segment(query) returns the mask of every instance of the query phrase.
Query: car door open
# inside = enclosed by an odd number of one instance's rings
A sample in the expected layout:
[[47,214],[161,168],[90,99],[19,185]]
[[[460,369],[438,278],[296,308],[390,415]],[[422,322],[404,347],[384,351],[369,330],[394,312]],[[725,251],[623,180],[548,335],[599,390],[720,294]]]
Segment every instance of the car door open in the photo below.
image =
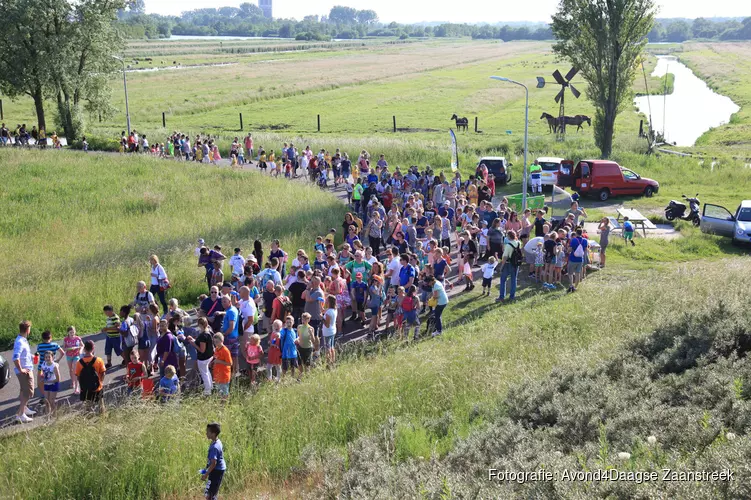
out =
[[700,226],[702,232],[729,237],[733,237],[735,222],[735,217],[724,207],[707,203],[704,206]]

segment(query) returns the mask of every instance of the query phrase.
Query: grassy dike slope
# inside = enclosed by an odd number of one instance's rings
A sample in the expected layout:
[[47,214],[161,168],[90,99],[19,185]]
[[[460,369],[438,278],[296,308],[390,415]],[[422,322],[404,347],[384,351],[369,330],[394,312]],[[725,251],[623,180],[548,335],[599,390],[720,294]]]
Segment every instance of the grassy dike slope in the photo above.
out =
[[20,319],[32,319],[36,334],[50,327],[59,339],[67,325],[75,324],[80,332],[97,331],[102,325],[101,307],[112,302],[116,307],[133,299],[136,280],[149,280],[149,255],[158,254],[174,286],[172,294],[188,305],[206,290],[202,269],[197,269],[194,254],[197,238],[203,237],[209,245],[220,243],[230,256],[235,245],[251,251],[253,239],[261,239],[267,249],[272,238],[279,238],[287,251],[312,247],[316,233],[339,225],[345,209],[339,200],[315,188],[280,181],[255,173],[148,158],[66,153],[0,150],[0,206],[0,251],[6,263],[0,267],[0,344],[6,346],[14,337]]
[[319,370],[300,383],[285,383],[281,387],[265,386],[253,397],[238,392],[224,408],[215,400],[185,399],[177,406],[135,405],[92,420],[73,416],[50,427],[3,438],[1,444],[6,451],[0,470],[0,488],[14,498],[121,498],[184,497],[199,495],[201,486],[195,473],[204,463],[207,442],[203,434],[206,421],[216,420],[222,423],[226,455],[231,471],[226,480],[226,493],[247,496],[263,491],[301,466],[301,456],[344,447],[360,436],[371,434],[392,416],[417,425],[450,412],[454,416],[444,437],[433,440],[408,435],[401,443],[400,457],[425,456],[450,449],[454,440],[468,434],[476,407],[495,405],[516,383],[545,377],[553,367],[576,364],[585,367],[611,355],[616,347],[631,339],[646,336],[658,326],[679,319],[686,311],[702,310],[731,295],[745,293],[741,281],[728,278],[737,275],[751,263],[746,257],[671,266],[662,270],[624,271],[615,267],[591,276],[577,294],[527,292],[514,304],[499,308],[490,302],[461,317],[454,315],[447,320],[452,326],[442,338],[404,349],[384,346],[384,355],[370,358],[351,357],[332,371]]

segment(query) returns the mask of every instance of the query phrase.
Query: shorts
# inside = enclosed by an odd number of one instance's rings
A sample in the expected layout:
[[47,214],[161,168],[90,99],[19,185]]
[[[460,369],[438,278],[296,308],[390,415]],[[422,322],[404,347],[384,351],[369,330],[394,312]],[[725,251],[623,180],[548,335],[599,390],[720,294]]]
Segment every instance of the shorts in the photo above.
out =
[[626,231],[623,233],[624,239],[628,240],[632,240],[633,238],[634,232],[632,231]]
[[249,364],[248,366],[248,370],[251,372],[257,373],[258,369],[260,363],[256,363],[252,364]]
[[83,401],[97,402],[101,401],[102,397],[102,390],[94,391],[89,390],[85,389],[81,389],[80,396],[80,400]]
[[228,383],[216,383],[215,385],[217,391],[219,395],[224,396],[229,396],[229,388],[230,384]]
[[222,482],[225,470],[220,470],[214,469],[209,473],[204,492],[204,497],[210,500],[218,499],[218,492]]
[[239,337],[229,338],[229,337],[224,340],[224,345],[228,348],[230,352],[232,357],[239,357],[239,352],[240,344]]
[[356,303],[357,311],[364,312],[365,310],[364,303],[364,299],[363,301],[357,300]]
[[419,315],[418,317],[417,311],[410,311],[405,313],[404,314],[404,322],[409,326],[419,326],[420,324]]
[[569,273],[581,273],[583,269],[583,262],[573,262],[569,261],[568,270]]
[[59,390],[59,382],[56,382],[52,384],[44,384],[44,391],[47,392],[58,392]]
[[560,256],[556,259],[555,266],[558,269],[562,269],[564,264],[564,260],[563,256]]
[[18,373],[16,375],[19,381],[20,392],[20,396],[27,398],[27,399],[32,397],[34,390],[34,376],[30,371],[28,374]]
[[330,335],[332,336],[322,336],[322,340],[321,345],[322,349],[333,349],[334,347],[335,339],[335,335]]
[[305,348],[299,347],[298,349],[300,356],[300,363],[305,366],[311,366],[311,360],[313,348]]
[[376,307],[371,307],[370,309],[372,317],[373,316],[377,316],[379,312],[380,308],[380,306]]
[[396,327],[399,328],[401,327],[404,321],[404,315],[402,314],[396,314],[394,320]]
[[145,337],[139,337],[138,340],[138,349],[141,350],[146,350],[150,348],[151,347],[150,342],[147,336],[143,336]]
[[600,253],[603,255],[605,255],[607,247],[608,247],[608,243],[603,244],[605,245],[601,244],[600,249]]
[[488,288],[492,286],[492,278],[483,278],[482,282],[482,286],[483,288],[488,287]]
[[68,362],[69,363],[77,363],[80,359],[80,355],[78,356],[70,356],[66,355],[66,359]]
[[545,264],[549,264],[554,263],[555,259],[554,255],[550,255],[546,254],[544,258],[544,260]]
[[105,343],[105,356],[110,357],[114,349],[115,354],[119,356],[122,354],[121,341],[121,337],[113,337],[107,336]]
[[298,359],[296,358],[291,358],[287,359],[282,359],[282,370],[286,370],[291,367],[291,368],[295,368],[299,366]]
[[538,268],[542,268],[546,265],[543,263],[535,263],[535,267]]
[[525,262],[530,265],[534,265],[535,263],[536,257],[534,254],[526,253],[525,254]]

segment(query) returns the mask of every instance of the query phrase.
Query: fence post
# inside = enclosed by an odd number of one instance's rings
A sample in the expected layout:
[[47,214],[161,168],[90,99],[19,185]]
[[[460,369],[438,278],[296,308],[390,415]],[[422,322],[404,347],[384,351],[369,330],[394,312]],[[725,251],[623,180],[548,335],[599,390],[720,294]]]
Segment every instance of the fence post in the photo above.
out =
[[166,128],[166,121],[165,112],[162,112],[162,116],[163,128],[167,129]]
[[239,113],[240,127],[241,132],[243,129],[243,118],[242,113]]
[[393,132],[396,133],[397,131],[396,119],[395,114],[393,117],[392,115],[393,121]]
[[476,134],[478,131],[478,117],[475,117],[474,130]]
[[320,118],[320,114],[318,114],[317,117],[317,131],[319,132],[321,131]]
[[0,99],[0,120],[4,119],[3,106],[2,99]]

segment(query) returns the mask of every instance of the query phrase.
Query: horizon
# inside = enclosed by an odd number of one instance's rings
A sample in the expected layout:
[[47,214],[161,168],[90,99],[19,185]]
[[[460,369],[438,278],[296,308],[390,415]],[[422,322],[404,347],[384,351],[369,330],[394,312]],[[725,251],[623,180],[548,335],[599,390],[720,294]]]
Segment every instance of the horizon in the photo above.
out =
[[[558,0],[530,0],[520,5],[495,5],[490,7],[482,0],[468,0],[462,3],[462,9],[458,12],[453,3],[443,0],[429,4],[430,17],[423,15],[426,9],[418,3],[412,4],[405,4],[396,0],[382,0],[376,3],[364,0],[286,0],[274,2],[272,16],[276,19],[291,19],[300,20],[309,15],[327,16],[332,7],[339,5],[351,7],[359,10],[370,9],[376,12],[381,23],[397,22],[403,24],[446,23],[488,24],[509,23],[549,23],[558,5]],[[697,0],[664,0],[657,2],[657,19],[740,18],[751,17],[751,7],[743,5],[735,0],[718,0],[708,3]],[[146,12],[161,15],[178,16],[183,12],[205,8],[205,4],[197,0],[152,0],[146,3]],[[248,0],[228,0],[219,7],[237,7]],[[247,3],[259,4],[252,0]]]

